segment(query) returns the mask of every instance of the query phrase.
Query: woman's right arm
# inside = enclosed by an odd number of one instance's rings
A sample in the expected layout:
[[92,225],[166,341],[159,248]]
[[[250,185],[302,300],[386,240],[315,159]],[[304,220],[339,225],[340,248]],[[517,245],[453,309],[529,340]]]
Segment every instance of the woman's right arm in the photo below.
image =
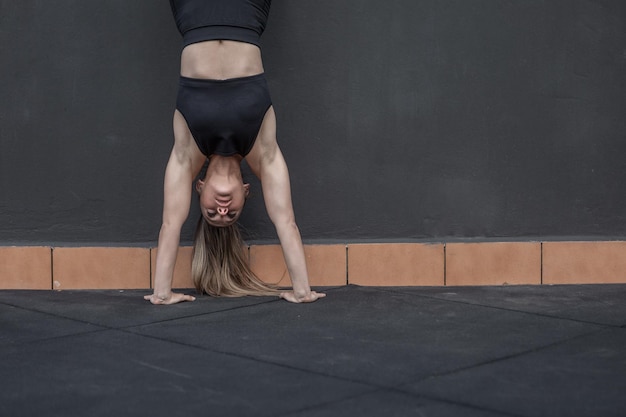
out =
[[155,304],[171,304],[183,301],[191,301],[196,300],[193,296],[171,292],[174,271],[180,240],[180,235],[182,227],[189,214],[192,189],[191,185],[194,177],[204,161],[204,157],[194,148],[195,144],[180,114],[176,112],[174,123],[175,142],[166,168],[164,184],[164,197],[163,218],[159,236],[153,294],[143,297]]

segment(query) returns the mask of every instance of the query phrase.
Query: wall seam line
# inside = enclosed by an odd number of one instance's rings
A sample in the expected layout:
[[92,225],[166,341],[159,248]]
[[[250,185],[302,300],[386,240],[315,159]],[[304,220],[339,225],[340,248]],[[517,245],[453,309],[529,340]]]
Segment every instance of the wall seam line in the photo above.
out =
[[50,247],[50,285],[51,285],[50,289],[53,290],[54,290],[54,254],[53,256],[54,248],[52,247]]
[[447,244],[445,241],[443,244],[443,285],[447,287]]
[[350,284],[349,273],[349,245],[346,244],[345,247],[345,285],[349,285]]
[[539,257],[540,261],[539,274],[539,285],[543,285],[543,242],[540,242],[540,244],[541,252]]

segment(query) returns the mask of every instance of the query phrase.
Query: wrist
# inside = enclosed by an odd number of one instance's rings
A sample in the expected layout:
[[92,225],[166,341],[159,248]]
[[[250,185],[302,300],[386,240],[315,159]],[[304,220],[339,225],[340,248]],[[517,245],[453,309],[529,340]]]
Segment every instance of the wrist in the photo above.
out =
[[294,287],[293,290],[294,295],[296,299],[301,300],[306,298],[310,295],[311,291],[309,287],[303,288],[298,288]]
[[159,291],[155,290],[154,292],[154,296],[158,299],[162,301],[166,301],[170,298],[172,294],[171,290],[165,291]]

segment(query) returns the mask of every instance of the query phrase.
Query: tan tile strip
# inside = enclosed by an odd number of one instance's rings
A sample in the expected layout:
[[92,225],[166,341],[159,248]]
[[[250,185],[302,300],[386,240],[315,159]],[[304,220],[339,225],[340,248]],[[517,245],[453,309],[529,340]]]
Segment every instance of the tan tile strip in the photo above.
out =
[[348,244],[348,271],[349,277],[348,282],[352,284],[368,286],[444,286],[444,244],[388,243],[380,244]]
[[446,245],[446,285],[454,286],[467,285],[498,285],[541,284],[541,242],[486,242],[484,243],[450,243]]
[[543,242],[543,284],[613,283],[626,283],[626,242],[620,241],[610,242]]
[[119,248],[97,247],[82,247],[80,248],[53,248],[52,252],[53,260],[53,289],[61,290],[68,289],[138,289],[150,287],[150,248]]
[[[626,283],[626,241],[550,242],[419,243],[382,243],[358,244],[305,245],[305,252],[312,286],[339,286],[350,284],[369,286],[517,285]],[[38,247],[0,247],[0,289],[148,289],[152,287],[156,248],[116,248],[94,247],[64,248]],[[264,281],[289,286],[289,278],[279,245],[254,245],[249,248],[250,261],[253,269]],[[191,247],[181,247],[175,270],[174,288],[191,288],[190,263],[192,252]]]
[[51,269],[52,259],[51,248],[47,247],[0,247],[0,289],[50,289],[52,286],[52,274]]
[[[308,269],[310,285],[315,286],[342,286],[348,283],[346,268],[346,245],[305,245],[305,253]],[[250,249],[250,263],[253,271],[264,281],[282,286],[290,286],[290,281],[280,245],[252,245]]]

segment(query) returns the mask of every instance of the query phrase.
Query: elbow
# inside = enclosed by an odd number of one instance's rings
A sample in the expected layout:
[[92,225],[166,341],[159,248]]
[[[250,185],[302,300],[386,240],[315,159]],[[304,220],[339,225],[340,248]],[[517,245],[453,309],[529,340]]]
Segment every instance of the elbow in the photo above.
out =
[[294,217],[292,216],[288,216],[282,219],[277,219],[273,222],[275,227],[278,231],[286,231],[300,233]]
[[163,221],[160,229],[160,233],[163,234],[167,235],[173,233],[180,233],[181,229],[182,229],[182,225],[177,222],[165,221]]

